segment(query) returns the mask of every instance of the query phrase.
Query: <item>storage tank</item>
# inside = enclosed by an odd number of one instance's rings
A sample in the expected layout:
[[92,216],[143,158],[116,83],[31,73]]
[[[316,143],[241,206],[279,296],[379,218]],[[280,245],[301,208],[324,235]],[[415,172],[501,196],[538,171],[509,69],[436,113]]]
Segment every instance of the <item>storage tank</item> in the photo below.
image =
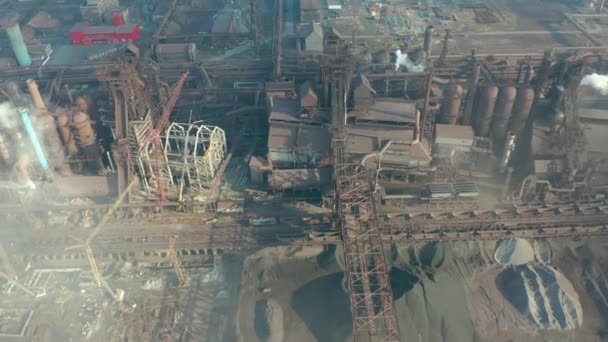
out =
[[69,165],[65,159],[64,152],[64,148],[58,132],[58,128],[53,116],[45,112],[40,117],[42,132],[50,159],[57,162],[57,166],[63,175],[70,175],[71,171]]
[[490,127],[492,122],[496,101],[498,94],[498,87],[494,85],[484,86],[479,93],[479,99],[476,112],[475,128],[475,132],[476,136],[487,137],[489,134]]
[[196,58],[196,44],[192,43],[182,43],[180,44],[160,44],[156,45],[155,51],[157,58],[160,62],[185,62],[194,61]]
[[508,127],[517,93],[517,89],[513,86],[508,86],[500,88],[499,95],[496,105],[494,119],[492,123],[492,135],[494,142],[494,146],[500,146],[503,142]]
[[77,112],[73,118],[74,135],[76,140],[77,145],[81,148],[84,148],[88,146],[95,145],[95,134],[89,117],[86,113],[82,112]]
[[98,171],[103,166],[101,162],[99,149],[96,142],[96,136],[89,117],[85,112],[77,112],[72,119],[73,132],[77,145],[80,149],[85,161],[85,166],[92,171]]
[[535,96],[534,89],[525,85],[524,87],[521,87],[517,90],[517,94],[513,108],[513,113],[510,122],[509,127],[509,131],[516,135],[519,135],[520,131],[525,125],[528,119],[533,103]]
[[443,93],[443,99],[441,109],[440,123],[456,125],[458,119],[463,92],[463,88],[458,84],[452,81],[446,88]]
[[89,114],[96,113],[96,109],[95,102],[92,96],[87,94],[83,94],[76,97],[74,101],[74,106],[76,107],[77,111],[82,112]]
[[40,113],[45,113],[47,110],[46,106],[39,91],[38,85],[37,84],[34,80],[30,79],[29,78],[26,82],[26,83],[34,104]]
[[60,135],[63,142],[66,148],[67,155],[70,156],[76,155],[78,152],[78,148],[77,148],[73,133],[70,126],[70,122],[67,111],[63,108],[59,107],[56,112],[57,116],[57,123]]

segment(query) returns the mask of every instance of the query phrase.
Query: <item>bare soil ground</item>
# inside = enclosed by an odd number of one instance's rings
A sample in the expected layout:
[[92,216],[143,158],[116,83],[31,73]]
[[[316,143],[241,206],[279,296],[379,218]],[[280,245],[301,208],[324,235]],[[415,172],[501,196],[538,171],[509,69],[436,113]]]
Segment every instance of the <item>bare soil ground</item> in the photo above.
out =
[[[509,267],[500,265],[494,259],[496,242],[463,242],[396,245],[386,246],[385,251],[391,269],[390,274],[398,321],[403,341],[606,341],[608,321],[608,283],[603,275],[608,269],[608,239],[597,239],[592,241],[551,241],[543,246],[542,254],[551,253],[550,265],[566,277],[578,295],[583,311],[582,325],[578,328],[569,330],[548,330],[540,327],[519,311],[500,290],[499,277]],[[315,248],[293,250],[283,247],[263,250],[247,258],[244,263],[237,323],[238,341],[248,342],[267,341],[352,341],[348,295],[344,289],[340,248],[324,250]]]

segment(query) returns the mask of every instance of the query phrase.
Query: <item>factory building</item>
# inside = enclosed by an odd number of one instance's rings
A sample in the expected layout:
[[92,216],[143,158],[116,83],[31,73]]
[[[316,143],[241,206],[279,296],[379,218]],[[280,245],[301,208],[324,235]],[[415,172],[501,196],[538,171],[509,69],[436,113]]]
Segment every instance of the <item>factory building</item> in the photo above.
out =
[[443,124],[437,124],[435,130],[435,146],[433,153],[443,157],[447,157],[456,152],[462,153],[471,151],[473,147],[475,139],[472,127],[468,126],[462,126]]
[[312,22],[300,25],[299,36],[301,40],[300,44],[305,52],[312,53],[322,53],[324,44],[324,37],[323,28],[319,22]]
[[417,137],[420,114],[414,102],[404,100],[374,97],[375,93],[369,82],[362,74],[353,81],[353,89],[352,96],[353,110],[347,114],[347,124],[346,157],[350,162],[364,165],[371,169],[380,169],[387,171],[405,172],[411,168],[428,166],[432,160],[430,149],[425,142],[421,142]]
[[327,113],[317,110],[318,102],[318,96],[308,81],[299,85],[298,96],[281,96],[292,94],[291,85],[271,84],[277,96],[269,96],[268,105],[268,120],[269,124],[267,160],[252,158],[249,163],[251,179],[259,184],[264,184],[276,190],[319,188],[328,185],[331,178],[330,156],[331,140]]

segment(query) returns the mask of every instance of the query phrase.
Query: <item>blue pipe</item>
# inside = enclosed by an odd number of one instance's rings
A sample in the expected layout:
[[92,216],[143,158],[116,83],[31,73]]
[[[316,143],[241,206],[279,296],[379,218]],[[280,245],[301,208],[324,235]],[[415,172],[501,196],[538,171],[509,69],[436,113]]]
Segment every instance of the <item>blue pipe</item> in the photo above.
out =
[[35,152],[37,156],[43,170],[48,170],[49,166],[43,150],[31,121],[28,114],[28,109],[24,107],[20,107],[19,111],[21,118],[31,142],[33,144]]

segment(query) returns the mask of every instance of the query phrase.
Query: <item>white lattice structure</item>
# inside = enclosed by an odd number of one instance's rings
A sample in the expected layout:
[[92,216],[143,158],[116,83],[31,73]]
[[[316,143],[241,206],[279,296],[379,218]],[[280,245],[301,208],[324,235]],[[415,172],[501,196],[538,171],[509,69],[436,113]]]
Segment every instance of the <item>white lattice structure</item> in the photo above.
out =
[[145,189],[149,193],[158,193],[158,176],[163,177],[162,183],[167,192],[175,191],[180,183],[194,191],[206,189],[210,186],[227,153],[225,133],[221,128],[214,126],[208,126],[198,122],[191,124],[173,123],[169,125],[161,139],[162,151],[159,156],[155,156],[153,142],[147,140],[151,133],[153,127],[147,117],[144,121],[131,122],[131,149],[134,162],[137,166],[140,178]]
[[171,170],[177,179],[184,179],[186,183],[192,188],[197,189],[208,188],[213,180],[227,153],[225,133],[221,128],[214,126],[208,126],[201,123],[188,124],[172,123],[168,128],[163,140],[164,148],[164,153],[168,161]]

